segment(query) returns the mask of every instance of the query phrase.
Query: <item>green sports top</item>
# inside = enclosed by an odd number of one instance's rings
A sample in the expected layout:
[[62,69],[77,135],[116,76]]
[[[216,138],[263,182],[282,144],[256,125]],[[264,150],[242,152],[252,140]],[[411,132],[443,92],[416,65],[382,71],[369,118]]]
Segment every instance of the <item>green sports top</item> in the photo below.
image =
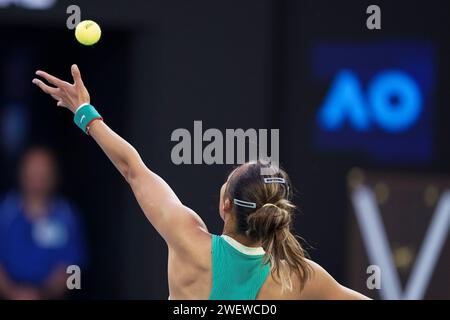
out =
[[246,247],[230,237],[223,235],[222,236],[212,235],[212,287],[209,300],[254,300],[268,276],[270,272],[270,264],[263,264],[264,251],[261,247],[257,248]]

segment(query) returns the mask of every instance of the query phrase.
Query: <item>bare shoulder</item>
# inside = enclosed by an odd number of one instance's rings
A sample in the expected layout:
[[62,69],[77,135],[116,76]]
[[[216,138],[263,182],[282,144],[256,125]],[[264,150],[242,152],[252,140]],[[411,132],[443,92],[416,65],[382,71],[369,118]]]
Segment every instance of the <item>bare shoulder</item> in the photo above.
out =
[[207,298],[211,289],[211,236],[202,220],[194,211],[184,206],[181,206],[171,212],[179,217],[171,225],[171,236],[170,241],[166,241],[169,251],[168,267],[169,287],[171,297],[175,299],[203,299]]
[[189,260],[198,258],[209,257],[211,248],[211,235],[202,219],[191,209],[183,205],[172,208],[172,214],[179,216],[174,224],[173,224],[170,238],[166,240],[168,246],[170,251],[177,256],[190,259]]
[[164,238],[168,245],[172,247],[176,247],[179,245],[184,245],[188,239],[195,240],[199,237],[205,237],[208,233],[209,235],[207,227],[199,215],[195,211],[184,205],[178,202],[174,202],[170,203],[166,203],[164,210],[166,213],[164,216],[165,221],[161,222],[168,225],[168,229]]
[[351,300],[368,299],[367,297],[338,283],[322,266],[312,260],[306,259],[307,262],[311,269],[311,276],[306,282],[302,291],[301,298],[304,299],[309,299],[324,300],[328,299],[335,300]]

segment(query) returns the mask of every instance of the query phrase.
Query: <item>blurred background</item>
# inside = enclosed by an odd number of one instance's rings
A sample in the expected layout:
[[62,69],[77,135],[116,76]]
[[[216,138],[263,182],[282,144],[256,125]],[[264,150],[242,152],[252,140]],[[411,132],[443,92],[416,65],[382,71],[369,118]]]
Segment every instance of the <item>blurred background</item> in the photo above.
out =
[[[449,61],[450,9],[449,1],[425,1],[225,0],[136,0],[124,1],[0,0],[0,193],[0,292],[4,298],[42,298],[34,289],[46,282],[44,298],[64,298],[64,265],[75,263],[82,266],[82,289],[72,291],[69,297],[87,299],[167,299],[167,250],[164,242],[143,216],[129,188],[98,147],[73,124],[70,112],[56,108],[54,102],[30,83],[37,68],[70,80],[70,64],[78,63],[93,102],[109,125],[136,147],[149,167],[163,177],[186,205],[197,211],[214,234],[223,231],[218,213],[219,189],[232,165],[174,165],[171,160],[171,133],[181,127],[193,132],[193,121],[201,119],[204,129],[280,128],[280,163],[287,171],[297,189],[296,203],[300,210],[295,222],[295,231],[305,239],[310,257],[329,271],[339,282],[377,299],[450,299],[450,241],[448,235],[450,219],[450,125]],[[66,25],[66,8],[73,3],[81,8],[81,20],[92,19],[102,27],[102,40],[91,48],[80,45]],[[381,8],[381,30],[368,30],[366,8],[373,3]],[[367,288],[368,265],[381,266],[381,288]],[[12,281],[24,286],[10,291]]]

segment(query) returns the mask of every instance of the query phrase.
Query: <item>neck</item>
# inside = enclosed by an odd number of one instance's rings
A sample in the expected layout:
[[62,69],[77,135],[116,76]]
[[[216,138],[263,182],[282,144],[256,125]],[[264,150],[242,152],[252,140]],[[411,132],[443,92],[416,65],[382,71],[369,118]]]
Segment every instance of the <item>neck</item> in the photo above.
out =
[[261,247],[262,245],[261,241],[253,241],[249,239],[245,235],[239,234],[233,231],[229,230],[228,231],[225,227],[222,233],[222,234],[230,237],[237,241],[243,245],[249,247]]
[[24,206],[25,212],[28,216],[33,217],[39,217],[45,215],[48,209],[48,200],[46,197],[38,195],[25,195],[24,198]]

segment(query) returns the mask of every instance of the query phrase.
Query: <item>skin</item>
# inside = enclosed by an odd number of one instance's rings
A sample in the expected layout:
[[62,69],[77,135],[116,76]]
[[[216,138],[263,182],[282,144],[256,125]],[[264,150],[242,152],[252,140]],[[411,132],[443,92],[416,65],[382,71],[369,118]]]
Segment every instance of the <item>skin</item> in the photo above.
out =
[[[169,287],[171,299],[208,299],[211,288],[211,235],[199,215],[189,208],[183,205],[174,192],[167,183],[145,165],[138,153],[132,146],[113,131],[102,121],[94,121],[89,128],[90,134],[129,184],[142,210],[150,222],[164,239],[168,247],[168,269]],[[305,284],[304,289],[300,290],[300,279],[292,279],[293,285],[293,290],[289,292],[282,292],[279,282],[270,275],[260,290],[257,299],[366,299],[366,297],[339,284],[321,267],[311,261],[307,260],[314,272],[312,278]],[[74,83],[69,83],[42,71],[36,71],[37,75],[45,79],[50,85],[37,78],[32,80],[42,91],[52,96],[57,102],[57,106],[65,107],[74,113],[81,104],[90,103],[90,96],[82,80],[79,69],[76,65],[72,65],[71,70]],[[252,243],[243,236],[236,233],[234,227],[235,217],[230,200],[225,198],[224,193],[227,182],[221,187],[219,209],[220,215],[224,222],[224,233],[247,246],[260,246],[260,243]]]
[[[53,158],[44,149],[36,149],[29,152],[25,157],[19,173],[19,178],[24,204],[24,212],[28,219],[35,220],[45,216],[48,212],[48,207],[52,197],[57,181],[57,175],[55,171],[55,164]],[[60,265],[54,268],[42,286],[37,286],[18,283],[11,279],[0,263],[0,296],[13,300],[36,300],[48,298],[60,298],[64,296],[66,289],[66,274],[64,266]]]

